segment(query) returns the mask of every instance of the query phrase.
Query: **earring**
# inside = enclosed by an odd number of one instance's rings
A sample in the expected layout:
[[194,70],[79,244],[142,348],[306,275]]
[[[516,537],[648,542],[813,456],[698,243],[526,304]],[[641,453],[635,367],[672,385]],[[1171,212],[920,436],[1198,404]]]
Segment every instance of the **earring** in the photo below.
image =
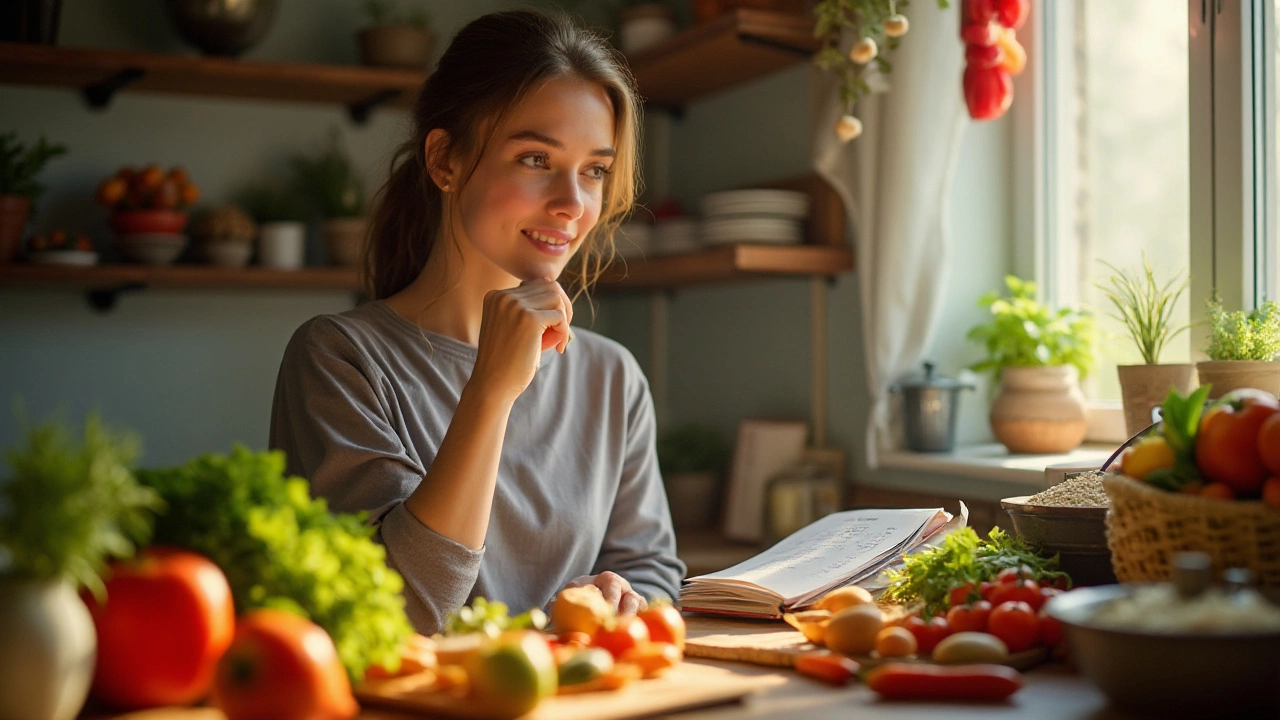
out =
[[447,180],[441,181],[440,187],[441,191],[447,193],[451,191],[451,183]]

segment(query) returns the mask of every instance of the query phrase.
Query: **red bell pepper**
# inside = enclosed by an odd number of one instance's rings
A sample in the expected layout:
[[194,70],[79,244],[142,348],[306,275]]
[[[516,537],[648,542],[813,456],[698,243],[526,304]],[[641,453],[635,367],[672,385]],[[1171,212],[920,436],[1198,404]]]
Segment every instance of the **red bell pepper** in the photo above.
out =
[[1011,105],[1013,93],[1012,80],[1010,75],[999,68],[982,68],[971,65],[966,68],[963,77],[963,87],[966,103],[970,116],[977,120],[986,120],[1000,118]]

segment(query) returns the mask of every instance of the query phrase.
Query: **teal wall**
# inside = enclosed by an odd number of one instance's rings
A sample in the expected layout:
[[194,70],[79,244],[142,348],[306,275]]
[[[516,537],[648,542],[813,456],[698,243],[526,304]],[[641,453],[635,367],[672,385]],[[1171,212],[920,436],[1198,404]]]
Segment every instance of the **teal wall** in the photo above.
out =
[[[348,309],[354,300],[348,292],[154,289],[124,295],[114,311],[99,315],[77,291],[0,287],[0,399],[23,398],[29,416],[42,417],[59,408],[72,420],[97,407],[109,421],[139,430],[146,440],[145,464],[173,464],[201,452],[226,450],[234,441],[264,447],[272,392],[281,351],[294,327],[315,314]],[[384,175],[389,154],[404,132],[405,114],[380,112],[367,126],[353,126],[339,108],[122,94],[105,113],[88,111],[71,91],[0,87],[0,129],[15,129],[24,140],[43,133],[70,146],[71,154],[54,162],[43,176],[50,188],[40,205],[36,228],[54,224],[108,238],[104,213],[89,200],[95,184],[122,164],[184,164],[212,202],[222,199],[249,180],[282,170],[286,156],[312,147],[337,126],[372,185]],[[669,297],[669,420],[710,422],[729,436],[743,416],[809,417],[810,381],[809,283],[800,279],[682,290]],[[696,103],[670,125],[667,183],[670,193],[694,207],[701,193],[809,173],[809,69],[798,67]],[[963,340],[963,330],[979,319],[976,297],[996,285],[1011,262],[1010,126],[1002,121],[972,125],[965,136],[950,214],[955,239],[943,325],[932,356],[951,375],[977,355]],[[857,274],[832,283],[828,299],[828,442],[862,457],[865,401]],[[363,20],[351,0],[285,1],[272,33],[246,56],[250,59],[355,63],[354,33]],[[163,19],[161,0],[83,0],[65,5],[61,45],[189,52]],[[646,295],[599,297],[595,328],[622,340],[647,367],[650,361],[650,301]],[[434,24],[443,39],[476,14],[514,4],[495,0],[443,0],[432,3]],[[961,440],[986,440],[985,397],[978,393],[964,399]],[[0,407],[0,445],[11,445],[18,435],[12,412]],[[870,475],[854,461],[853,475],[885,485],[910,478],[882,471]]]

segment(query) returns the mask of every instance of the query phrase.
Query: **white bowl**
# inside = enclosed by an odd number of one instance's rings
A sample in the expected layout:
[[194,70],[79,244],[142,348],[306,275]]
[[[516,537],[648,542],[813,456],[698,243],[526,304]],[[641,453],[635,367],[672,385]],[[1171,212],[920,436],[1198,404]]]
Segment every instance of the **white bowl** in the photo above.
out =
[[98,253],[90,251],[69,249],[61,249],[59,250],[48,250],[29,252],[26,257],[30,263],[44,265],[83,266],[92,266],[98,263]]
[[252,254],[252,242],[230,241],[204,242],[201,247],[203,257],[213,265],[221,267],[237,268],[246,266]]
[[181,254],[187,244],[187,238],[184,234],[170,233],[138,233],[119,235],[116,241],[116,247],[125,259],[132,262],[161,266],[172,264]]

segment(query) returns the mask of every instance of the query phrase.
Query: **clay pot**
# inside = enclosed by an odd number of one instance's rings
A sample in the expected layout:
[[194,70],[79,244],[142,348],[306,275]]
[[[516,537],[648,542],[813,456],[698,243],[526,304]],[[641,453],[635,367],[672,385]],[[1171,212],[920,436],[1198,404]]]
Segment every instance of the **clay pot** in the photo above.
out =
[[1163,403],[1171,388],[1184,395],[1189,394],[1198,386],[1196,367],[1191,363],[1177,364],[1128,365],[1117,367],[1122,393],[1127,436],[1133,436],[1151,424],[1152,410]]
[[1084,398],[1079,388],[1077,367],[1067,365],[1042,367],[1011,367],[1002,369],[1000,390],[989,413],[990,424],[997,439],[1013,454],[1052,454],[1066,452],[1078,446],[1083,442],[1087,429],[1087,412]]
[[15,260],[19,250],[32,205],[32,201],[30,197],[18,195],[0,195],[0,263],[9,263]]
[[322,230],[331,264],[347,267],[359,267],[364,259],[366,244],[366,218],[335,218],[324,221]]
[[1243,388],[1257,388],[1275,395],[1280,395],[1280,361],[1255,361],[1232,360],[1228,361],[1208,361],[1196,363],[1200,385],[1212,385],[1209,398],[1216,399],[1232,390]]

